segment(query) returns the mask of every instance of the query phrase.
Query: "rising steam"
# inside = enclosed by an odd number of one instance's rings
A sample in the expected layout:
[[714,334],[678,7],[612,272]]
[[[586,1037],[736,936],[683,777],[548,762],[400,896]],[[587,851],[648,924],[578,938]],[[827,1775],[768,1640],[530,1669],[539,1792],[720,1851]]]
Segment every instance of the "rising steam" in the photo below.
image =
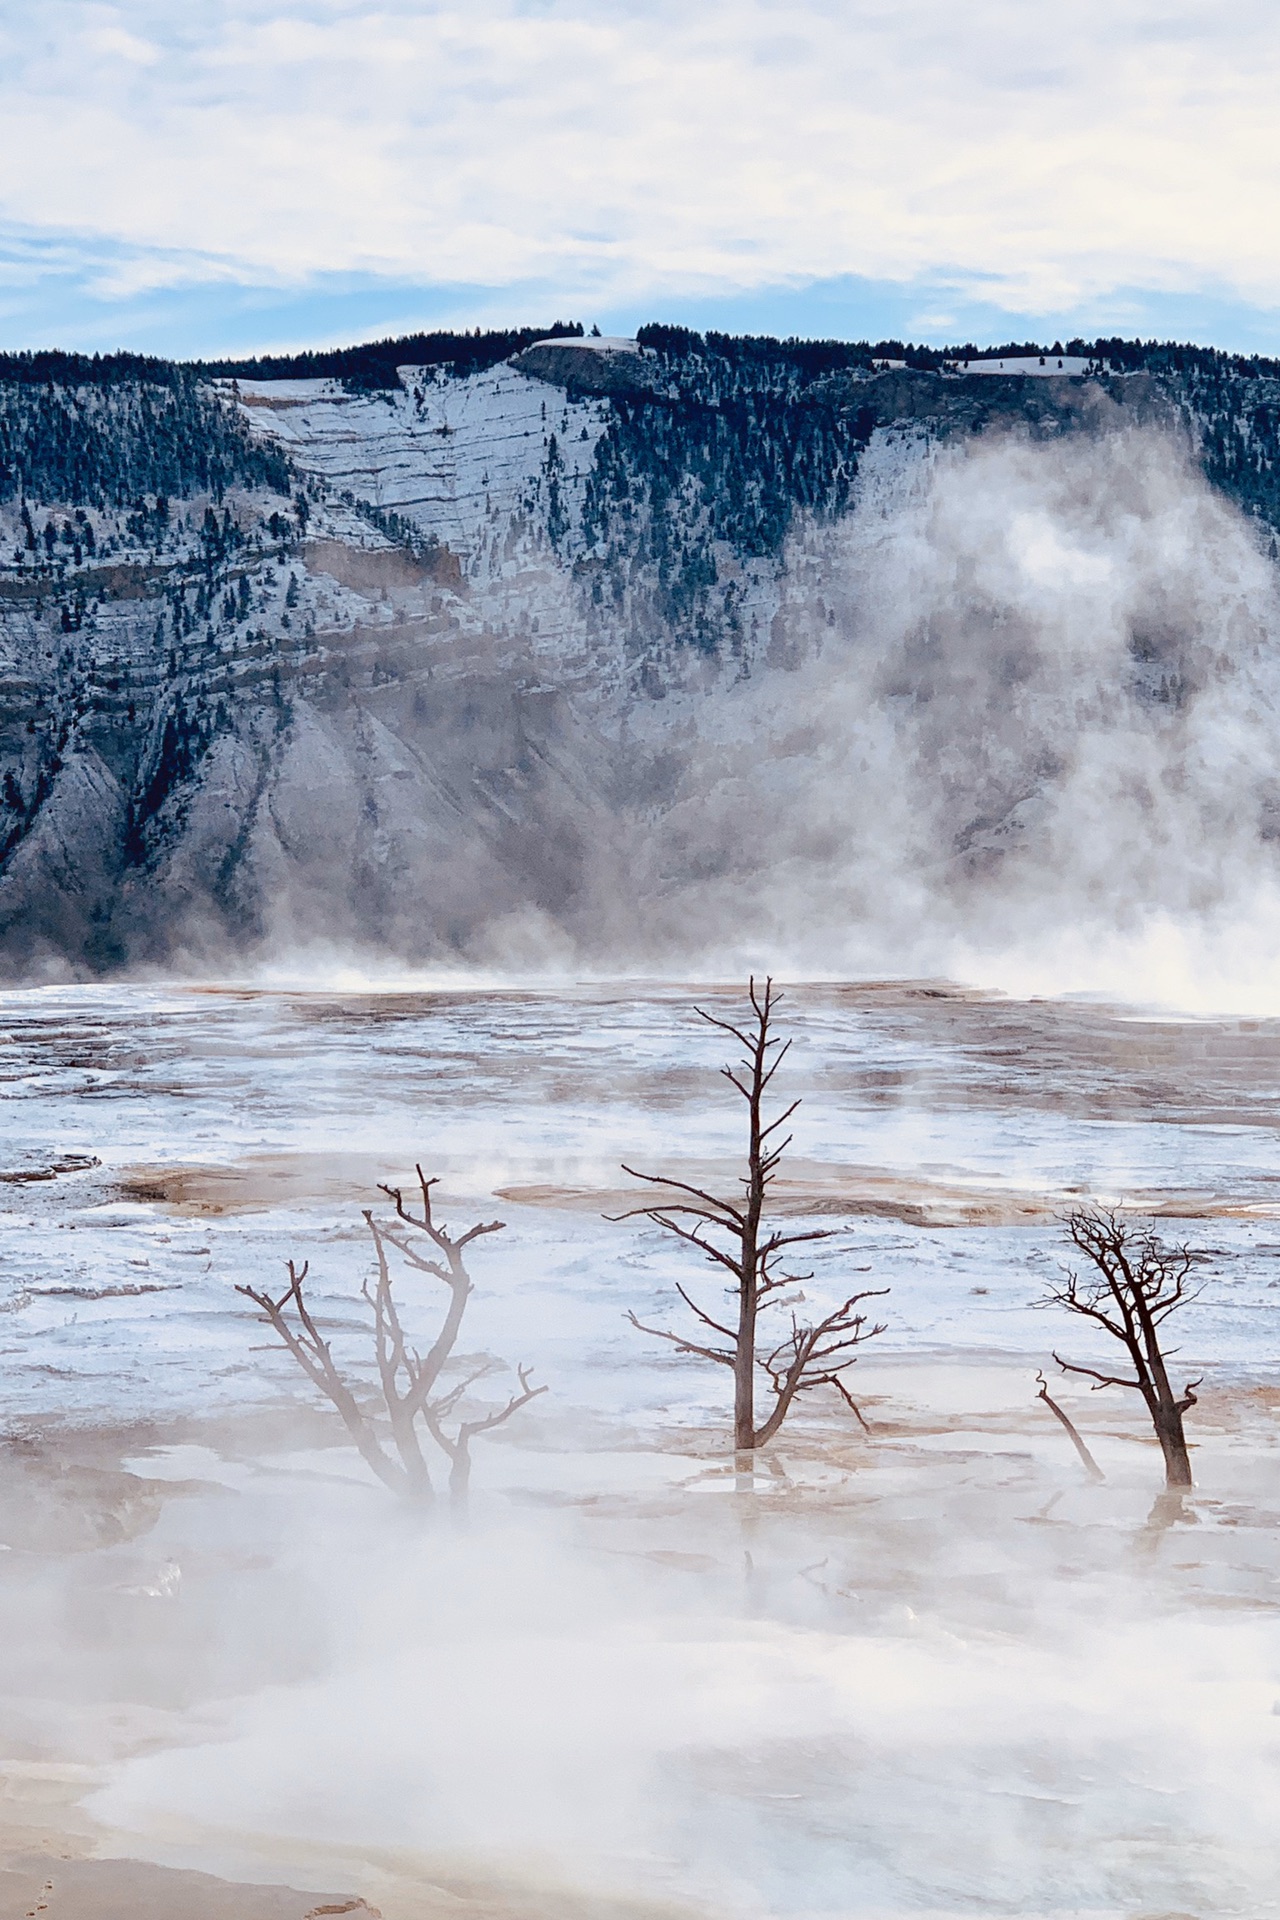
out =
[[642,901],[640,924],[624,929],[608,910],[609,875],[596,876],[611,935],[681,949],[688,960],[780,954],[797,970],[975,971],[1009,986],[1017,973],[1060,988],[1131,984],[1134,963],[1156,970],[1149,993],[1227,999],[1266,990],[1250,973],[1280,922],[1275,837],[1280,828],[1280,607],[1275,569],[1254,527],[1210,489],[1173,437],[1134,429],[1039,443],[1013,436],[969,443],[871,475],[857,511],[837,529],[797,535],[788,572],[810,584],[783,608],[774,637],[800,666],[756,675],[719,700],[688,696],[649,719],[650,735],[687,733],[679,789],[660,818],[627,820],[627,894]]

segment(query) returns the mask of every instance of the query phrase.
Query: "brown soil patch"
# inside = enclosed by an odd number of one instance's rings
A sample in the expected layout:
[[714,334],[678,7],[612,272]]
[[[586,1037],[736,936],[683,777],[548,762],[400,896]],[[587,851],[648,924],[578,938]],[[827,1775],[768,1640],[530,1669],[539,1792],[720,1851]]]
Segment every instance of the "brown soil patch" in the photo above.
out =
[[126,1471],[77,1463],[39,1445],[14,1442],[0,1448],[0,1546],[9,1550],[53,1554],[88,1552],[142,1536],[154,1526],[164,1498],[172,1493],[172,1486],[160,1486]]
[[239,387],[236,396],[239,405],[249,408],[256,408],[272,411],[282,411],[293,410],[313,404],[315,396],[292,394],[287,395],[255,393]]
[[[1076,1192],[1041,1192],[985,1186],[858,1165],[791,1159],[771,1190],[771,1211],[779,1215],[886,1219],[925,1229],[1027,1226],[1058,1221],[1072,1206],[1087,1204],[1091,1196]],[[389,1167],[385,1155],[283,1152],[251,1155],[225,1165],[139,1166],[125,1169],[117,1176],[117,1193],[125,1199],[163,1205],[174,1212],[197,1217],[268,1210],[276,1206],[343,1203],[361,1207],[379,1203],[382,1182],[413,1189],[417,1181],[412,1169]],[[601,1185],[514,1184],[495,1189],[495,1199],[510,1204],[600,1215],[621,1215],[649,1205],[671,1205],[681,1197],[675,1186],[634,1184]],[[1206,1190],[1131,1193],[1124,1196],[1125,1212],[1173,1221],[1280,1218],[1280,1192],[1226,1195]],[[708,1192],[734,1199],[740,1191],[736,1162],[684,1162],[677,1177]]]
[[335,541],[313,541],[305,546],[303,557],[309,571],[326,573],[340,584],[364,595],[376,597],[382,592],[406,591],[431,582],[457,587],[462,583],[461,567],[456,557],[447,547],[440,547],[432,559],[421,559],[404,548],[366,549]]
[[30,1854],[10,1861],[0,1871],[0,1906],[5,1914],[47,1920],[262,1920],[319,1920],[319,1915],[351,1915],[353,1920],[370,1920],[378,1911],[352,1896],[311,1894],[283,1886],[232,1883],[203,1873],[157,1866],[133,1860],[66,1859]]

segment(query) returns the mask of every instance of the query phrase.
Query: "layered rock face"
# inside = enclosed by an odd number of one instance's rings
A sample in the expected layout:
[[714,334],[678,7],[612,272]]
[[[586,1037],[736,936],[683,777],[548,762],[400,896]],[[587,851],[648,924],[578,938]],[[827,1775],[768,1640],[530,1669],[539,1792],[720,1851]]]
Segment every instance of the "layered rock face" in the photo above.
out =
[[[4,388],[8,493],[0,504],[0,950],[10,974],[53,975],[143,965],[224,965],[228,957],[330,940],[413,959],[567,953],[681,924],[690,887],[707,896],[761,870],[770,833],[734,833],[753,747],[790,770],[821,765],[822,696],[787,715],[791,692],[845,644],[872,659],[870,560],[951,448],[1010,437],[1034,446],[1151,431],[1194,447],[1211,476],[1250,507],[1265,540],[1276,439],[1274,382],[1139,376],[1025,380],[805,367],[792,355],[638,351],[628,343],[554,341],[464,376],[443,365],[400,367],[394,386],[361,392],[336,381],[180,375]],[[1022,776],[960,795],[949,859],[1017,835],[1036,808]],[[1177,705],[1164,630],[1139,639],[1135,700]],[[917,635],[904,689],[868,679],[867,700],[921,704],[929,670]]]

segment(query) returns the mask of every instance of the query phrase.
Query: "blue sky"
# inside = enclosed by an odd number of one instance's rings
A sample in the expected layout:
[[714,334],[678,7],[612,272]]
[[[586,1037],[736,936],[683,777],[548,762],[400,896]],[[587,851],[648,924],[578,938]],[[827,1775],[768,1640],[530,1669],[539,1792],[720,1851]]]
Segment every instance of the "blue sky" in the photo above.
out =
[[1080,1],[1063,11],[1031,0],[705,0],[483,0],[354,4],[349,0],[210,0],[198,9],[145,0],[113,6],[49,0],[0,15],[0,343],[210,355],[328,344],[426,327],[525,324],[575,317],[623,333],[652,318],[740,331],[980,342],[1119,332],[1280,353],[1280,140],[1280,11],[1271,0]]

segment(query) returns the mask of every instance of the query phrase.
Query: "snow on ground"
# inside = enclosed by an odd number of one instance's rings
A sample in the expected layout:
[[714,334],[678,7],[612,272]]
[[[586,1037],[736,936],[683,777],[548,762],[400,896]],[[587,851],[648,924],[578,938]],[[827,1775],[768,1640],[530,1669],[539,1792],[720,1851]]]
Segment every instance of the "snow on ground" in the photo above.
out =
[[580,351],[603,355],[621,354],[641,358],[652,357],[652,349],[642,348],[634,337],[594,335],[581,337],[551,336],[530,343],[530,350],[539,347],[550,347],[560,351]]
[[954,363],[957,371],[967,374],[1036,377],[1082,377],[1097,371],[1099,363],[1086,357],[1050,354],[1035,356],[1019,356],[997,359],[973,359]]

